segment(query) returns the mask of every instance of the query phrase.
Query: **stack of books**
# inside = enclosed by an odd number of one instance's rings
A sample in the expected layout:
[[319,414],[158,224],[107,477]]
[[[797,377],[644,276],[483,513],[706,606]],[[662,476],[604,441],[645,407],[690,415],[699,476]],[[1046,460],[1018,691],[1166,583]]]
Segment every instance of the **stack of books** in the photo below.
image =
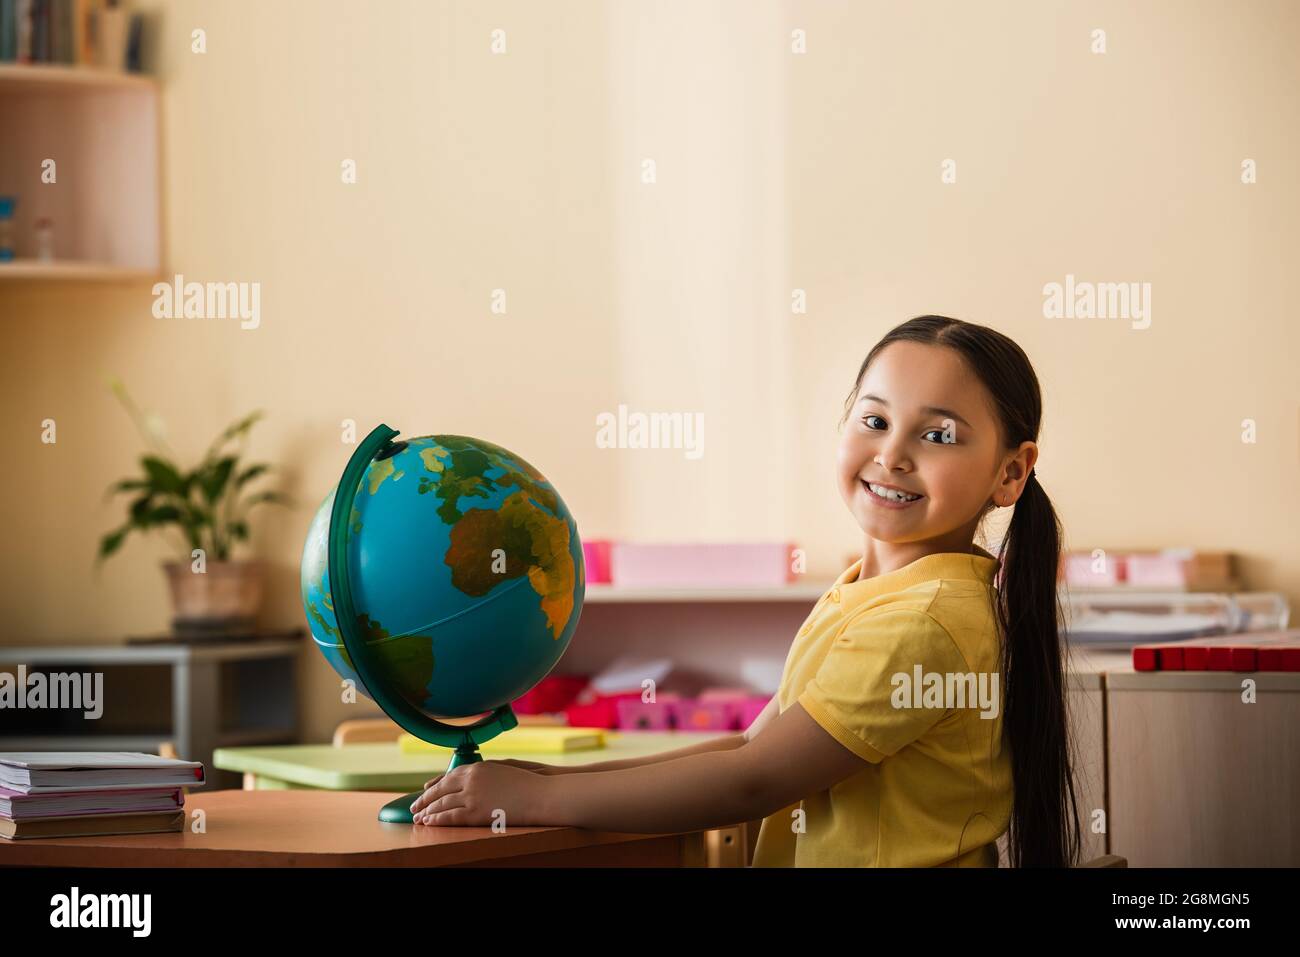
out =
[[138,13],[128,13],[125,0],[0,0],[0,60],[21,63],[85,66],[117,71],[125,69],[138,71],[143,17]]
[[203,785],[205,781],[202,763],[131,752],[0,752],[0,836],[7,839],[40,838],[181,831],[184,825],[185,787]]

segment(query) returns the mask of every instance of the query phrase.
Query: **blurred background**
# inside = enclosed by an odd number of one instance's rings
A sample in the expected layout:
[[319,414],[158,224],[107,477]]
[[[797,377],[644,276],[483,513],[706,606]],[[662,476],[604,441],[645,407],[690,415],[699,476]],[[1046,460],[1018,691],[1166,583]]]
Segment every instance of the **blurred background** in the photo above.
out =
[[[861,534],[834,486],[837,423],[860,362],[881,334],[912,315],[937,312],[992,326],[1017,340],[1035,364],[1046,402],[1037,473],[1060,514],[1084,594],[1129,585],[1121,555],[1158,556],[1149,599],[1074,607],[1078,614],[1165,614],[1168,625],[1098,630],[1119,669],[1136,638],[1283,630],[1300,592],[1300,398],[1293,282],[1300,237],[1300,127],[1295,110],[1300,9],[1291,2],[836,2],[568,3],[136,2],[109,63],[0,65],[0,193],[10,197],[10,263],[0,263],[0,438],[8,450],[0,509],[0,641],[13,647],[108,646],[168,629],[176,608],[161,563],[187,554],[164,535],[131,534],[97,570],[93,558],[126,512],[104,489],[137,473],[145,441],[108,384],[116,376],[146,415],[156,412],[177,459],[194,464],[227,425],[264,410],[246,436],[246,461],[273,465],[263,482],[293,503],[252,509],[237,555],[264,563],[258,627],[272,633],[306,627],[297,577],[308,523],[351,455],[344,424],[485,437],[528,458],[562,493],[586,542],[780,544],[799,548],[807,563],[765,599],[619,600],[617,579],[590,600],[561,672],[581,675],[662,658],[690,695],[716,685],[770,696],[791,638],[817,597],[861,550]],[[338,678],[307,640],[291,656],[290,742],[328,742],[340,723],[378,710],[338,700]],[[630,409],[703,414],[703,454],[597,446],[597,415]],[[1045,285],[1070,282],[1149,284],[1149,323],[1046,315]],[[157,318],[154,283],[257,283],[259,320]],[[1154,844],[1146,863],[1300,854],[1294,821],[1245,852],[1238,833]],[[1094,668],[1096,801],[1116,812],[1104,773],[1105,668]],[[1286,764],[1272,773],[1269,793],[1296,793],[1294,722]],[[1134,833],[1155,804],[1132,797]],[[215,744],[273,744],[250,734]],[[1271,716],[1291,720],[1298,694]]]

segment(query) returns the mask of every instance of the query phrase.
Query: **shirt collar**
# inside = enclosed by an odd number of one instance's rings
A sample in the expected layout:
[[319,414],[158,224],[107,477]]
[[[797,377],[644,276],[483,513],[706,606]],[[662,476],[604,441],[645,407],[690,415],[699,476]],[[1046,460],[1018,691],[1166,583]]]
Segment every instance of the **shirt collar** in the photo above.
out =
[[926,581],[938,579],[971,580],[991,585],[998,568],[998,560],[982,550],[977,553],[936,553],[922,557],[896,570],[861,581],[857,580],[862,564],[861,557],[841,574],[830,590],[830,600],[839,602],[844,613],[864,602],[882,595],[901,591]]

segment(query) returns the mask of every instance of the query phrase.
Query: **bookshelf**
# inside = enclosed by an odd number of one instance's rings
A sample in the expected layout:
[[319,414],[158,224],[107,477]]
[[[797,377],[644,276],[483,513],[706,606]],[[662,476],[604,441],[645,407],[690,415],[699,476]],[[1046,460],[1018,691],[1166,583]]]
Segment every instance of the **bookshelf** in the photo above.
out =
[[[80,66],[0,63],[0,194],[17,197],[13,226],[16,260],[0,263],[0,282],[41,281],[135,281],[155,278],[160,272],[161,240],[160,161],[160,102],[158,82],[150,76]],[[53,261],[36,259],[35,222],[44,216],[53,221]],[[54,160],[54,183],[43,182],[46,160]]]

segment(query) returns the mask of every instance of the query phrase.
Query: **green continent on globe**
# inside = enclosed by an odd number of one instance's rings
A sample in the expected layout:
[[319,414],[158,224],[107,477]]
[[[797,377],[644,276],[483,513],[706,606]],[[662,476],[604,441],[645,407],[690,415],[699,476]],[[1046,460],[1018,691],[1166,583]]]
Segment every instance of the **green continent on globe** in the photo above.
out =
[[[434,659],[431,636],[412,634],[392,640],[389,632],[365,613],[357,616],[358,625],[365,637],[368,660],[403,697],[410,701],[421,701],[427,695],[434,668]],[[355,667],[345,645],[339,649],[349,667]]]
[[[443,560],[452,570],[452,584],[468,596],[482,596],[503,581],[527,575],[554,638],[560,638],[573,613],[576,572],[570,549],[571,536],[567,522],[560,517],[557,493],[545,486],[546,478],[525,463],[517,466],[509,452],[488,442],[447,435],[429,437],[436,444],[420,452],[425,469],[437,475],[436,483],[421,479],[419,493],[433,492],[440,503],[437,514],[450,526],[450,545]],[[493,491],[516,487],[497,510],[473,508],[463,512],[458,504],[462,497],[488,498]],[[493,555],[499,548],[505,557],[504,568],[499,567]],[[495,468],[506,473],[494,480],[485,473]],[[372,481],[372,491],[383,480]]]

